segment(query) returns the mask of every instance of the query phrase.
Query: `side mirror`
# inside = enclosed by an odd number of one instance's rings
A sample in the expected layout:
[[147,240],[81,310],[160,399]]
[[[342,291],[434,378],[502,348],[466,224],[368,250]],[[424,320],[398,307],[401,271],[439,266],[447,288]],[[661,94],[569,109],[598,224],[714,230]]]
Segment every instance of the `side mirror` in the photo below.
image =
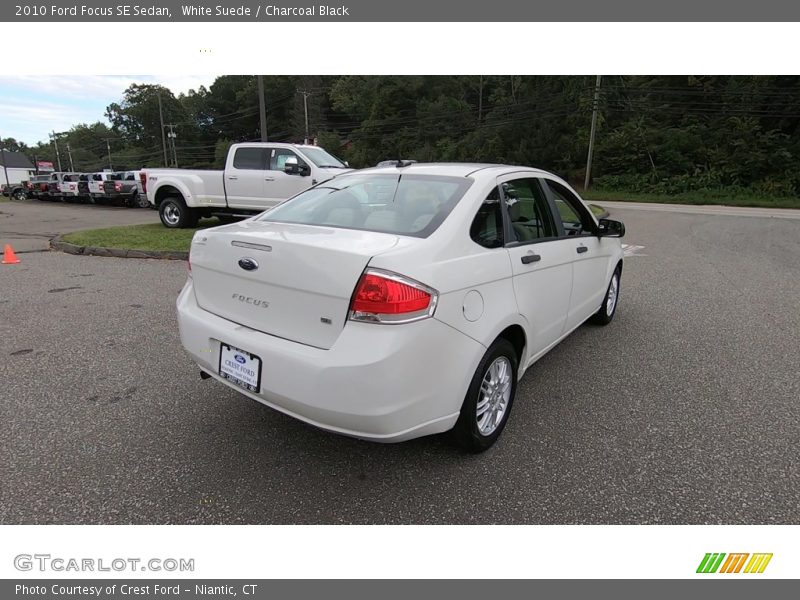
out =
[[297,158],[293,157],[287,157],[284,167],[284,172],[291,175],[295,175],[306,176],[310,174],[310,169],[308,166],[299,164]]
[[599,219],[599,226],[598,237],[613,237],[622,238],[625,234],[625,227],[622,222],[610,219]]

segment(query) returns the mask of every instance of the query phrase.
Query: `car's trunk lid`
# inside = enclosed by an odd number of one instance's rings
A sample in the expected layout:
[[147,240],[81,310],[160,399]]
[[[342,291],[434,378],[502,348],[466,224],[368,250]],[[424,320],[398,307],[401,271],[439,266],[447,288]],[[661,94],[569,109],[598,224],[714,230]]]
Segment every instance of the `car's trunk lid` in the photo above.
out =
[[398,235],[325,227],[250,220],[234,225],[196,233],[191,248],[191,265],[197,302],[205,310],[245,326],[276,336],[328,350],[337,339],[345,324],[351,297],[359,278],[371,257],[394,247],[398,242]]

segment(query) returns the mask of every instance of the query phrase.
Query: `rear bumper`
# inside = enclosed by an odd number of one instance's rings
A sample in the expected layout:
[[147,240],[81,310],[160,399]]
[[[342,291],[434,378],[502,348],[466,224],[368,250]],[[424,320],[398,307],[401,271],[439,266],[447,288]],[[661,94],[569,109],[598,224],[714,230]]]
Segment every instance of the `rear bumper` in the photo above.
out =
[[[178,319],[182,343],[201,369],[222,383],[257,401],[315,426],[344,435],[380,442],[397,442],[449,430],[455,425],[470,380],[485,348],[467,336],[434,319],[398,326],[390,326],[348,322],[331,350],[323,350],[272,336],[237,324],[207,312],[197,305],[190,278],[177,300]],[[259,394],[248,392],[217,376],[221,341],[257,355],[262,361],[261,388]]]

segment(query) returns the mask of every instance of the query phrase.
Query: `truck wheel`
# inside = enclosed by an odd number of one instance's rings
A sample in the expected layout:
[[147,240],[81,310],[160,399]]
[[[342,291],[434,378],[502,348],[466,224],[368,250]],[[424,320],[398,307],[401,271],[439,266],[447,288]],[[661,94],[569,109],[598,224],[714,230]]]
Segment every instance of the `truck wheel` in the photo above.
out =
[[17,201],[24,201],[27,197],[26,193],[23,190],[19,189],[13,193],[13,199]]
[[199,216],[195,210],[187,207],[183,199],[177,196],[171,196],[164,199],[159,206],[159,213],[163,226],[170,228],[190,228],[196,226]]
[[142,194],[135,194],[134,197],[134,206],[141,208],[149,208],[150,205],[146,195]]

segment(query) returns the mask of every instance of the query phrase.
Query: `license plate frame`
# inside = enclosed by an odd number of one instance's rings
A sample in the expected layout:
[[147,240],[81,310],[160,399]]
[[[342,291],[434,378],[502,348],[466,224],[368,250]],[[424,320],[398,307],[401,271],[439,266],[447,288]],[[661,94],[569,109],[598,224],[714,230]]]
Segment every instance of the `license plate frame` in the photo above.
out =
[[[220,341],[220,345],[218,371],[219,376],[231,383],[247,391],[254,393],[260,393],[263,362],[259,356],[228,343]],[[252,368],[254,365],[256,374],[255,377],[240,370],[243,369]],[[233,361],[237,366],[236,368],[228,364],[223,362],[228,356],[233,357]],[[243,362],[239,361],[238,356],[246,360]],[[238,373],[235,371],[239,369]]]

